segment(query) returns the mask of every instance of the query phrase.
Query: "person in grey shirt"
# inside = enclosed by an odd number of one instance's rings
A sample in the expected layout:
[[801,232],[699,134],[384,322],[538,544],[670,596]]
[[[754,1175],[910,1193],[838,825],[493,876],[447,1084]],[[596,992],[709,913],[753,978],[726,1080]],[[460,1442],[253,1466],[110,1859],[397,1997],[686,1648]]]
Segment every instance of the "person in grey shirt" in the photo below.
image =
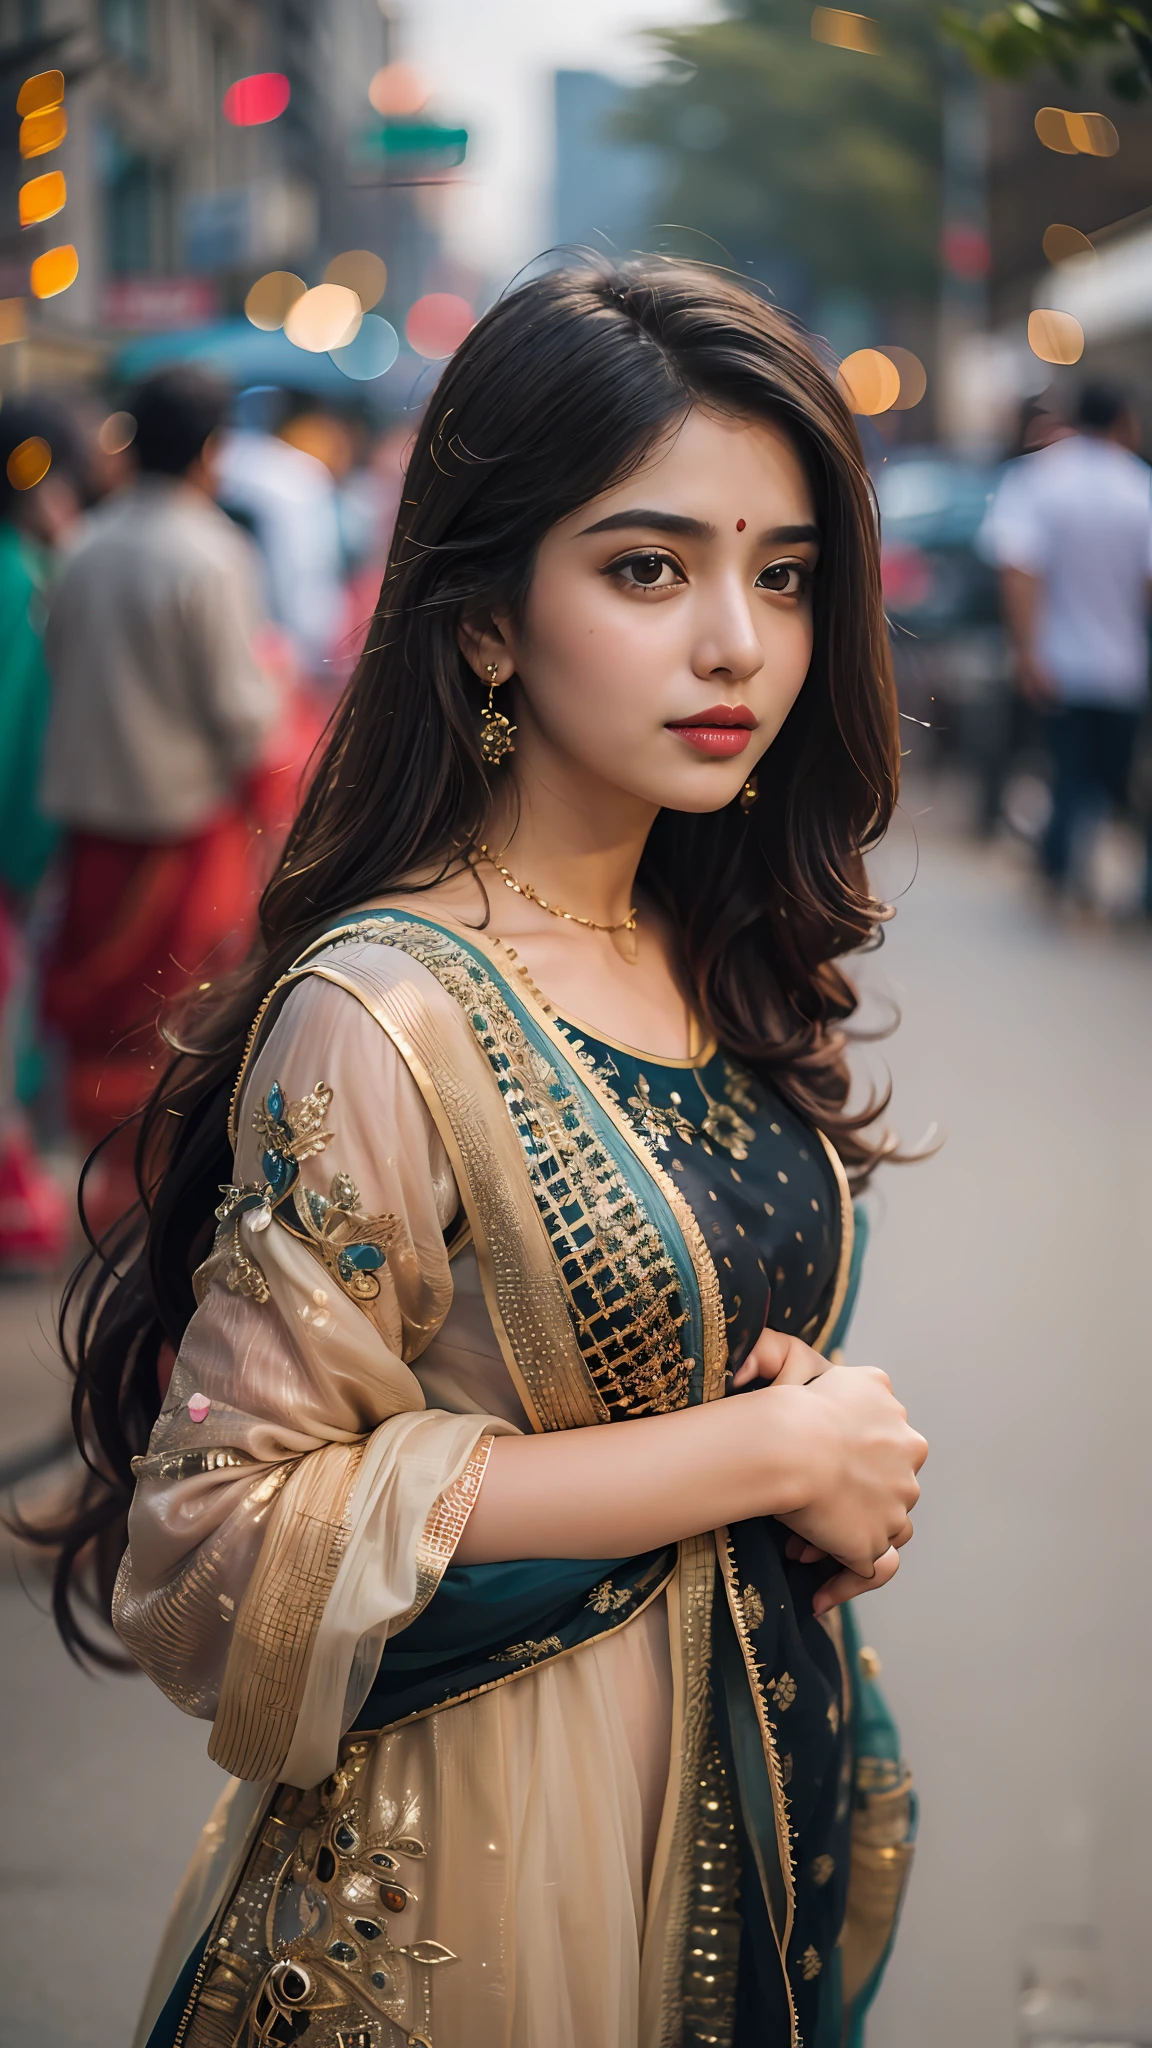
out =
[[89,1144],[108,1139],[93,1175],[91,1213],[101,1228],[127,1205],[131,1192],[125,1124],[150,1093],[162,1053],[155,1029],[158,1010],[192,981],[230,967],[245,952],[253,924],[258,883],[261,762],[279,710],[278,690],[254,657],[253,634],[259,622],[250,540],[213,502],[213,455],[230,399],[226,388],[196,369],[178,367],[150,377],[135,394],[137,480],[95,513],[54,588],[45,638],[53,695],[41,796],[44,809],[66,827],[64,907],[45,975],[45,1013],[64,1038],[69,1060],[69,1105],[77,1134]]
[[[1148,700],[1150,598],[1152,586],[1152,474],[1138,455],[1139,423],[1122,391],[1092,383],[1079,393],[1074,433],[1008,467],[981,532],[982,547],[1000,569],[1003,601],[1021,691],[1045,716],[1055,773],[1051,817],[1041,851],[1046,874],[1058,888],[1067,880],[1079,824],[1103,807],[1126,808],[1136,739]],[[1152,908],[1152,871],[1146,871],[1145,905]]]

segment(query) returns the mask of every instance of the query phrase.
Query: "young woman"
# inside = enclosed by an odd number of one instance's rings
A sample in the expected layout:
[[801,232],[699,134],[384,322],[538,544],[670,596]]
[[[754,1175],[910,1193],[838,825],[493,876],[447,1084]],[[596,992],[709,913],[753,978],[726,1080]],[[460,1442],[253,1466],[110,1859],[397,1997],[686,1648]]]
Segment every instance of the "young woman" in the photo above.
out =
[[910,1849],[911,1791],[842,1602],[894,1573],[925,1452],[882,1372],[832,1364],[854,1275],[851,1193],[880,1155],[849,1110],[840,1024],[855,1002],[837,960],[877,932],[860,853],[887,825],[899,756],[868,483],[853,421],[824,370],[784,316],[708,270],[653,263],[540,277],[491,309],[444,372],[416,442],[376,623],[263,909],[263,950],[241,984],[206,999],[144,1121],[147,1233],[125,1275],[87,1284],[79,1395],[106,1479],[78,1527],[110,1570],[132,1471],[136,1486],[112,1612],[129,1652],[182,1709],[213,1721],[209,1752],[234,1776],[182,1891],[140,2027],[149,2048],[304,2042],[311,2048],[668,2048],[708,2043],[824,2048],[855,2037],[889,1942]]

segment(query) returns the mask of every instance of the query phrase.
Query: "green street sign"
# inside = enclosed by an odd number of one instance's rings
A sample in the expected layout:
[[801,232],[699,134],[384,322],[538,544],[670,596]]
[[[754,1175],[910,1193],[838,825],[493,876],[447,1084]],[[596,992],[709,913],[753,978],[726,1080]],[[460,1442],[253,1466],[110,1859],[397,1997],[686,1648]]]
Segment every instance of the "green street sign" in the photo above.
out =
[[357,151],[364,160],[393,162],[416,158],[433,159],[439,167],[452,168],[464,162],[469,134],[465,128],[452,128],[429,122],[387,122],[360,135]]

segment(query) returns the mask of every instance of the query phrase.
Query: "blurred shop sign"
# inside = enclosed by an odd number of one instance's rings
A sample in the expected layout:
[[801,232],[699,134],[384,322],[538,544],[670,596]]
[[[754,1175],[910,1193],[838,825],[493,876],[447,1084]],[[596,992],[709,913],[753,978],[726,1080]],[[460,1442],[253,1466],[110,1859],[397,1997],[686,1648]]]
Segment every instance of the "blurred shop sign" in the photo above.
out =
[[218,316],[218,296],[212,283],[204,277],[161,277],[141,275],[108,280],[103,287],[100,299],[101,324],[117,330],[135,332],[172,330],[208,324]]
[[191,195],[184,204],[183,231],[186,262],[192,272],[207,273],[255,263],[262,264],[308,253],[315,244],[318,228],[318,206],[315,188],[304,182],[270,175],[247,186]]
[[405,182],[413,178],[432,177],[459,167],[465,160],[469,137],[466,128],[449,127],[423,120],[389,120],[361,134],[353,145],[354,161],[362,171],[374,168],[383,172],[387,182]]

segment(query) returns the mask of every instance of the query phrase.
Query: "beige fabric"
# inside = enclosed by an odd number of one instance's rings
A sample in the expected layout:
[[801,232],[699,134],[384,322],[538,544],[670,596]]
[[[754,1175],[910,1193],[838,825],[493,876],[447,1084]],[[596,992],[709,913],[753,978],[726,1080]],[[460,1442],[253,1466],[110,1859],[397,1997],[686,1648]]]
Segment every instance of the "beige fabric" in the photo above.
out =
[[53,590],[45,640],[54,691],[42,789],[44,809],[71,827],[121,838],[172,840],[199,830],[235,793],[237,783],[254,764],[278,711],[278,694],[253,657],[251,641],[258,618],[251,542],[204,494],[181,482],[148,477],[94,514]]
[[[145,1667],[185,1709],[211,1717],[225,1679],[235,1614],[275,1519],[312,1459],[367,1437],[347,1514],[348,1542],[320,1612],[283,1777],[309,1785],[331,1768],[339,1734],[363,1699],[388,1628],[403,1622],[415,1593],[428,1518],[482,1436],[527,1426],[487,1312],[472,1248],[448,1264],[443,1237],[459,1206],[450,1167],[429,1113],[396,1049],[359,1001],[342,989],[311,978],[292,990],[254,1063],[239,1104],[237,1180],[259,1177],[251,1110],[277,1078],[290,1099],[329,1084],[331,1144],[302,1168],[308,1185],[325,1191],[334,1172],[350,1172],[367,1212],[393,1214],[400,1227],[377,1301],[365,1307],[340,1291],[314,1253],[275,1224],[260,1232],[244,1224],[244,1250],[262,1266],[272,1297],[265,1305],[226,1291],[221,1253],[202,1272],[203,1301],[189,1329],[137,1493],[117,1615],[121,1632]],[[457,1958],[432,1972],[434,2048],[635,2048],[661,2039],[656,1980],[642,2010],[641,1969],[648,1883],[669,1780],[674,1697],[664,1597],[631,1622],[586,1648],[375,1740],[370,1782],[379,1822],[419,1835],[429,1847],[411,1903],[389,1931],[396,1942],[442,1942]],[[201,1871],[175,1915],[164,1947],[173,1958],[201,1932],[208,1881]],[[254,1463],[181,1478],[160,1468],[189,1450],[235,1452]],[[204,1423],[192,1423],[186,1403],[199,1390],[213,1402]],[[149,2011],[164,2002],[158,1972]]]

